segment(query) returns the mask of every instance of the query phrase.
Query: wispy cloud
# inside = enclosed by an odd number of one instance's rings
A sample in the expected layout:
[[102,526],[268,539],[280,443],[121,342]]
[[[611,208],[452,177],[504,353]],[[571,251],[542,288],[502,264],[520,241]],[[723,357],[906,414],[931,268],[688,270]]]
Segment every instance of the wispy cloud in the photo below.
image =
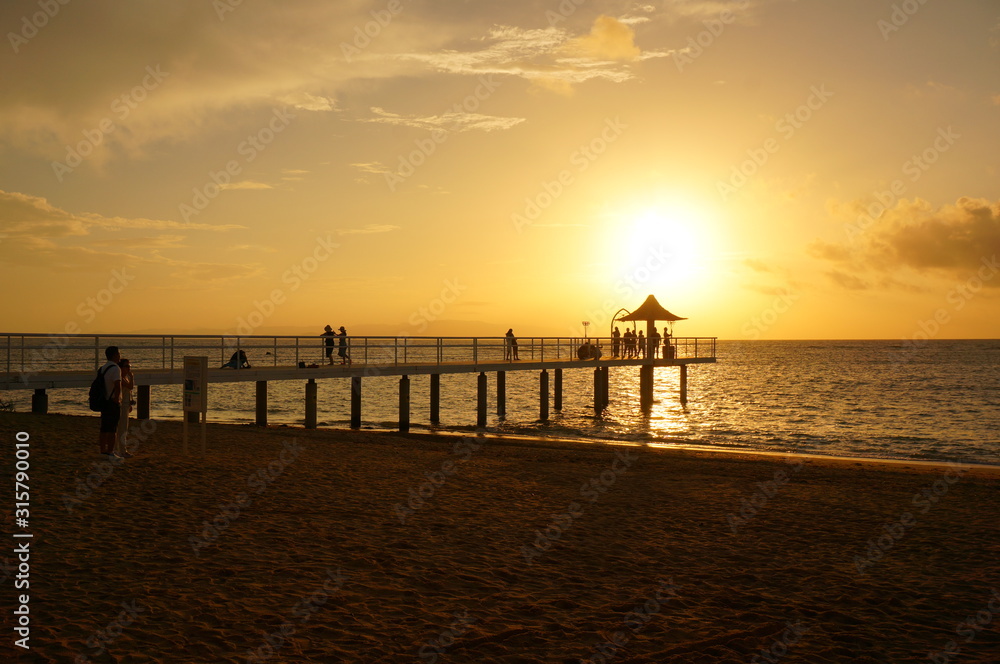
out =
[[220,189],[225,190],[261,190],[274,189],[271,185],[262,182],[246,180],[238,182],[220,185]]
[[338,235],[352,235],[375,234],[391,232],[400,229],[400,227],[395,225],[381,224],[370,224],[361,228],[341,229],[337,231]]
[[374,107],[370,110],[376,117],[360,119],[364,122],[380,123],[411,127],[429,130],[443,130],[451,132],[462,132],[475,130],[488,132],[509,129],[525,121],[525,118],[500,117],[461,111],[450,111],[438,115],[426,116],[405,116],[389,112],[379,107]]

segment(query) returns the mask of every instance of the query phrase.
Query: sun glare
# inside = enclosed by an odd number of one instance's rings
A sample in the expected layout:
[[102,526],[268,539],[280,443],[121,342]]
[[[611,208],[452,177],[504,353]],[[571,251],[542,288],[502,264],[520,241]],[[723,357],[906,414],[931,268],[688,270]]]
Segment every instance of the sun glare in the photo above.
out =
[[619,268],[633,274],[636,281],[648,281],[651,292],[661,289],[674,290],[682,283],[686,289],[696,281],[703,278],[706,270],[705,260],[707,224],[704,213],[689,205],[675,203],[668,205],[659,205],[642,208],[623,215],[618,225],[620,232]]

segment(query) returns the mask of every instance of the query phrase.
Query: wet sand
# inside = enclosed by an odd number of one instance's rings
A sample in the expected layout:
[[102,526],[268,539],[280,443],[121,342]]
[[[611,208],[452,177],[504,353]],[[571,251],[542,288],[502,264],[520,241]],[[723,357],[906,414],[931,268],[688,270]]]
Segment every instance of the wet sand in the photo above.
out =
[[[180,422],[157,422],[147,427],[135,457],[114,468],[97,455],[97,418],[0,414],[4,482],[13,484],[15,432],[30,434],[30,653],[14,646],[15,562],[9,543],[2,554],[4,637],[0,658],[20,662],[614,662],[623,664],[678,662],[926,662],[953,643],[951,662],[1000,662],[1000,475],[996,469],[711,453],[569,443],[209,425],[207,456],[200,455],[196,428],[188,455],[182,451]],[[8,544],[15,530],[10,490],[4,508]]]

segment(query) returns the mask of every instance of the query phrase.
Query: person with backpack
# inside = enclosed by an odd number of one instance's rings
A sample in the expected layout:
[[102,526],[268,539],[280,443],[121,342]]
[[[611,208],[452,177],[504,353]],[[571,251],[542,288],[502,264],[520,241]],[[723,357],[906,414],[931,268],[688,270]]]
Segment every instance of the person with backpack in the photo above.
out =
[[122,374],[118,363],[121,359],[118,346],[108,346],[105,351],[107,362],[99,371],[91,388],[90,401],[91,410],[99,410],[101,414],[101,422],[99,438],[99,453],[107,456],[109,460],[116,463],[124,459],[115,453],[116,434],[121,414],[121,392]]

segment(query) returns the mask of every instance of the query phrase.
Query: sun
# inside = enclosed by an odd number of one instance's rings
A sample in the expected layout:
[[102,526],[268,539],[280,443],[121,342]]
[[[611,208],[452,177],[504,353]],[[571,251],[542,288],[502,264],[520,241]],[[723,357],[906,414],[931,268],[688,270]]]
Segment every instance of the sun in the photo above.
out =
[[664,288],[673,292],[679,287],[687,289],[690,284],[705,277],[708,221],[704,212],[692,205],[678,202],[651,205],[628,211],[619,218],[615,231],[619,248],[614,253],[618,258],[618,268],[630,274],[636,282],[648,282],[650,293]]

